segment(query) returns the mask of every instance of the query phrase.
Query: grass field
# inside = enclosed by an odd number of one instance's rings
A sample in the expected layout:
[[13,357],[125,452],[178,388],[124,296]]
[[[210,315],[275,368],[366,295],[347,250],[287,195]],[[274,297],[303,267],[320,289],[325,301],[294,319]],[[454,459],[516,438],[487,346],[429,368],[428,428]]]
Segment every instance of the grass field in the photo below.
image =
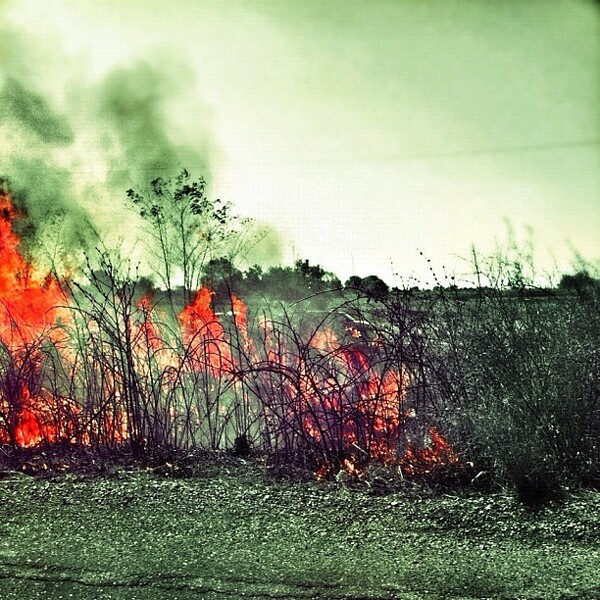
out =
[[139,470],[124,470],[105,477],[61,476],[43,479],[8,472],[0,483],[1,530],[0,543],[0,599],[41,598],[108,599],[333,598],[600,598],[600,493],[578,491],[561,504],[532,513],[515,502],[509,494],[435,495],[414,489],[383,495],[337,483],[270,483],[254,471],[224,470],[191,479],[174,479]]

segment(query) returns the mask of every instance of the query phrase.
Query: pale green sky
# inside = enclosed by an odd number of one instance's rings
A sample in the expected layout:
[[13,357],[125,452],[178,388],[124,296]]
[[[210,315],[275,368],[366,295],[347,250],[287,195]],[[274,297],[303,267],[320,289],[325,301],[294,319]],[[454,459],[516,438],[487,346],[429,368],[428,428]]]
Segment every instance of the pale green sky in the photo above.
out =
[[[377,274],[394,284],[393,272],[425,279],[427,269],[417,250],[458,273],[467,267],[455,256],[468,256],[472,242],[486,252],[507,233],[504,219],[509,219],[520,239],[530,225],[541,267],[547,267],[552,253],[561,265],[571,258],[570,242],[588,259],[600,259],[600,9],[596,2],[581,0],[528,1],[435,0],[171,1],[18,1],[4,8],[10,31],[27,53],[26,62],[4,49],[1,58],[10,58],[13,71],[17,62],[24,81],[70,116],[76,140],[58,151],[56,160],[72,171],[80,190],[88,179],[101,180],[109,166],[99,145],[110,145],[100,122],[90,127],[90,104],[108,73],[143,61],[165,75],[159,105],[174,145],[191,147],[210,166],[213,194],[231,200],[241,213],[272,224],[281,232],[283,257],[308,258],[341,276]],[[87,207],[98,206],[88,196]]]

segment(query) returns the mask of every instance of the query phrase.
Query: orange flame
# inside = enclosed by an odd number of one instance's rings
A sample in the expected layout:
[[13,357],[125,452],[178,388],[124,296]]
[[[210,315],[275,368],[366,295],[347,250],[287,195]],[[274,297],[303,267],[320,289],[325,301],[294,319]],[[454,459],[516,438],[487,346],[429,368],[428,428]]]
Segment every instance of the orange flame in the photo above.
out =
[[57,281],[49,274],[42,276],[35,272],[32,266],[25,261],[19,251],[19,239],[12,230],[12,221],[17,215],[7,194],[0,194],[0,338],[7,346],[14,347],[31,341],[43,330],[50,330],[59,316],[64,316],[65,311],[58,308],[67,301]]
[[12,229],[12,222],[17,214],[7,193],[0,193],[0,340],[3,346],[5,361],[0,402],[0,414],[4,426],[0,433],[0,442],[12,441],[19,446],[31,446],[43,440],[53,441],[63,432],[51,418],[47,399],[43,399],[32,390],[41,358],[37,349],[42,335],[57,340],[61,337],[59,330],[54,327],[59,317],[67,318],[66,310],[58,308],[65,305],[66,299],[57,281],[49,274],[42,276],[24,259],[19,251],[19,239]]
[[387,364],[372,364],[368,356],[369,341],[345,329],[350,342],[341,342],[331,328],[323,327],[310,336],[310,346],[319,352],[320,358],[315,359],[315,364],[308,364],[304,351],[298,356],[274,343],[267,323],[263,322],[260,327],[265,333],[265,347],[270,362],[285,361],[288,368],[292,364],[298,373],[295,384],[285,379],[282,384],[288,398],[298,400],[289,404],[289,421],[299,421],[303,430],[316,448],[326,456],[336,456],[335,464],[327,461],[320,466],[315,475],[318,480],[331,476],[338,467],[352,478],[360,478],[364,472],[358,465],[372,459],[398,466],[404,475],[409,476],[430,471],[441,466],[458,462],[458,458],[444,438],[434,427],[430,427],[421,443],[404,445],[406,436],[404,425],[412,418],[414,410],[406,406],[405,391],[409,379],[402,370]]
[[[265,420],[289,419],[326,456],[337,454],[337,466],[352,477],[361,477],[358,456],[397,464],[406,475],[421,473],[458,460],[451,447],[434,427],[429,427],[424,445],[409,444],[400,452],[405,436],[404,426],[410,417],[406,402],[407,375],[399,368],[371,360],[379,347],[356,329],[346,328],[344,342],[331,328],[321,327],[313,333],[302,352],[286,347],[285,341],[274,334],[275,324],[265,321],[259,323],[265,356],[260,357],[248,330],[247,306],[235,295],[230,298],[233,333],[225,329],[212,307],[213,292],[202,287],[178,316],[184,357],[178,356],[174,347],[167,347],[150,298],[141,298],[131,324],[134,337],[134,365],[142,375],[152,373],[148,361],[152,360],[163,370],[177,372],[181,366],[217,377],[230,376],[236,390],[241,380],[235,377],[243,370],[237,362],[243,354],[249,364],[267,361],[271,366],[264,372],[286,373],[279,381],[279,389],[269,388],[289,403],[285,409],[265,415]],[[7,194],[0,192],[0,349],[6,363],[0,377],[0,443],[10,442],[20,446],[32,446],[44,440],[53,441],[73,436],[81,412],[69,398],[53,397],[38,380],[43,357],[40,349],[43,339],[62,340],[56,320],[68,318],[67,300],[57,280],[50,275],[40,276],[19,251],[20,240],[13,230],[13,219],[18,216]],[[119,404],[117,375],[104,378],[117,402],[102,411],[104,433],[114,441],[124,441],[129,437],[126,411]],[[89,442],[101,426],[93,421],[77,439]],[[316,474],[318,478],[326,477],[330,467],[324,463]],[[234,332],[240,353],[232,352]],[[261,398],[266,413],[270,412],[268,399]]]
[[223,328],[211,306],[213,292],[203,287],[197,291],[192,302],[182,310],[178,317],[183,330],[183,342],[188,347],[193,368],[198,369],[207,369],[215,377],[223,372],[228,371],[231,365],[231,359],[230,348],[226,340]]

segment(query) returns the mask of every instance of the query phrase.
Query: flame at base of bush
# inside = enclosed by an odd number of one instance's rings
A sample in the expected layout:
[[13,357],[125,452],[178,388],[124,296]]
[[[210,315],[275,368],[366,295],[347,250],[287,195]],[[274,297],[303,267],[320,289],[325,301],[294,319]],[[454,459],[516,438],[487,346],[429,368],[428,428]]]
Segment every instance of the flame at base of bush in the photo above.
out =
[[440,469],[460,465],[460,459],[451,446],[434,426],[430,426],[421,445],[411,444],[405,446],[404,450],[397,455],[390,451],[387,456],[361,457],[359,453],[351,453],[336,464],[327,462],[320,466],[315,473],[315,480],[320,481],[337,478],[342,474],[354,481],[359,481],[365,478],[368,466],[375,462],[391,468],[403,479],[412,479],[428,475]]
[[[100,301],[85,289],[86,308],[73,306],[52,275],[39,274],[20,252],[20,240],[12,229],[16,213],[7,194],[0,195],[0,444],[26,447],[63,441],[86,445],[116,445],[127,442],[143,448],[150,444],[196,445],[206,421],[212,449],[224,446],[217,427],[236,425],[232,435],[263,437],[264,447],[278,450],[288,443],[299,452],[310,452],[322,465],[316,475],[319,480],[340,470],[359,479],[368,460],[396,465],[406,477],[417,475],[459,460],[439,432],[432,426],[418,443],[408,443],[407,426],[415,411],[406,405],[405,390],[409,379],[399,362],[386,357],[379,340],[363,338],[358,330],[325,326],[323,321],[312,329],[286,319],[262,319],[253,332],[249,332],[247,308],[236,296],[230,296],[230,309],[222,322],[214,312],[212,291],[202,287],[173,323],[159,317],[149,297],[135,300],[125,282],[98,280]],[[105,303],[113,310],[108,318]]]
[[320,465],[315,474],[317,480],[331,479],[341,472],[354,479],[362,479],[367,466],[373,462],[392,466],[405,478],[420,476],[440,468],[459,463],[459,458],[436,427],[419,425],[415,408],[407,399],[410,377],[398,360],[383,349],[379,340],[346,329],[343,340],[329,328],[322,326],[310,336],[310,351],[305,353],[291,352],[296,381],[285,380],[283,385],[288,388],[286,396],[290,399],[286,417],[291,421],[300,422],[311,452]]

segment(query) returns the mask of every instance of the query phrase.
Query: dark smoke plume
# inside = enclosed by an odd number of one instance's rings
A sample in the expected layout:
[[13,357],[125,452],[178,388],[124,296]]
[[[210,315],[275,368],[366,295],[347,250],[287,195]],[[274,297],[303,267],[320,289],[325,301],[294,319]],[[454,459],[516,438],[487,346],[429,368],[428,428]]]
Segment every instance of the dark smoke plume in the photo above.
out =
[[[83,60],[76,66],[73,57],[63,53],[57,40],[45,31],[24,31],[23,27],[12,26],[0,1],[0,178],[7,183],[20,216],[14,225],[22,241],[22,249],[35,264],[64,265],[72,273],[77,266],[70,257],[80,257],[100,244],[126,252],[135,249],[133,261],[142,261],[140,273],[150,274],[141,244],[137,244],[139,216],[127,207],[126,191],[131,188],[143,190],[156,177],[173,177],[186,168],[194,178],[202,177],[211,186],[210,158],[217,153],[209,130],[211,112],[199,99],[195,89],[195,72],[166,51],[145,56],[144,60],[122,65],[87,82]],[[282,244],[276,231],[257,225],[248,235],[245,261],[272,264],[280,260]],[[61,65],[52,71],[48,65]]]
[[[171,177],[186,168],[208,180],[210,176],[207,158],[198,151],[174,141],[166,112],[166,106],[176,94],[181,84],[181,77],[190,77],[189,72],[177,73],[162,71],[145,63],[139,63],[130,68],[116,70],[108,75],[98,90],[100,120],[113,134],[112,139],[107,140],[107,154],[112,154],[110,184],[117,187],[142,185],[159,176]],[[206,136],[200,130],[198,142],[203,143]]]
[[[145,186],[156,177],[173,175],[185,167],[194,174],[209,179],[207,154],[210,146],[205,126],[198,124],[197,115],[190,115],[189,129],[196,133],[193,144],[178,143],[178,132],[171,122],[169,111],[173,101],[187,92],[191,72],[182,67],[158,61],[154,64],[140,63],[110,71],[99,83],[87,83],[80,78],[74,84],[66,73],[57,73],[55,78],[44,70],[44,55],[49,49],[5,21],[0,31],[0,178],[10,191],[19,214],[14,226],[21,239],[21,250],[39,265],[56,267],[70,263],[72,257],[96,247],[99,241],[113,236],[134,245],[136,215],[128,213],[125,204],[127,188]],[[60,53],[60,49],[52,46],[52,52]]]
[[[62,262],[77,251],[86,250],[96,236],[87,213],[76,201],[73,195],[70,174],[56,165],[51,164],[39,158],[23,159],[17,158],[11,162],[10,176],[5,179],[12,196],[13,203],[19,212],[19,216],[12,226],[21,239],[21,250],[37,264],[45,264],[52,255],[52,260]],[[57,263],[45,266],[57,268]]]
[[13,128],[21,128],[38,136],[43,143],[66,145],[74,140],[74,135],[66,117],[57,113],[41,95],[28,89],[21,83],[12,77],[8,77],[0,94],[0,105],[2,109],[3,116]]

